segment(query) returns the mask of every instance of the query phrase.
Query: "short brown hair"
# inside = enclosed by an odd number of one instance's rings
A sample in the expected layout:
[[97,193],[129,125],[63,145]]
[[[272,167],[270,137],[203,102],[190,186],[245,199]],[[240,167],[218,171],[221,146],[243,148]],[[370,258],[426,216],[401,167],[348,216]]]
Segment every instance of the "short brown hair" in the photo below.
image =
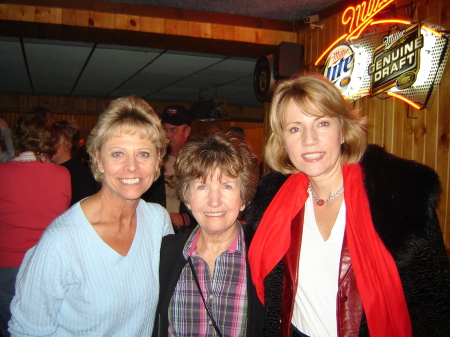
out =
[[353,109],[343,97],[339,90],[326,78],[320,75],[311,74],[309,75],[301,76],[281,82],[275,89],[271,106],[269,120],[272,131],[265,148],[265,159],[267,163],[271,168],[285,174],[299,172],[291,162],[284,146],[284,142],[283,131],[287,107],[291,99],[297,105],[300,110],[314,116],[321,115],[339,118],[342,128],[343,136],[345,141],[341,146],[341,162],[355,163],[360,160],[366,148],[367,144],[366,137],[367,123],[366,119],[359,116],[357,111]]
[[241,137],[233,133],[228,133],[219,132],[215,133],[207,133],[200,135],[194,136],[183,145],[178,153],[174,168],[174,179],[175,187],[179,194],[182,201],[188,203],[188,193],[190,182],[197,179],[205,180],[213,175],[217,168],[220,173],[239,180],[241,188],[240,194],[243,204],[246,205],[250,202],[256,192],[259,176],[259,165],[258,160],[251,148],[248,142]]
[[23,113],[19,118],[14,128],[13,137],[14,146],[16,154],[28,151],[34,152],[33,153],[40,162],[42,159],[49,160],[57,151],[58,138],[56,126],[56,121],[49,109],[41,107],[37,107],[29,112]]
[[[100,182],[103,180],[103,174],[99,170],[96,155],[101,149],[106,140],[123,132],[130,134],[140,133],[142,138],[147,138],[155,145],[160,160],[165,156],[168,141],[159,118],[151,106],[143,99],[132,96],[127,97],[119,98],[112,101],[107,109],[100,115],[99,120],[94,128],[91,132],[88,138],[87,145],[88,152],[91,157],[91,169],[96,180]],[[154,181],[160,176],[160,170],[155,171]]]

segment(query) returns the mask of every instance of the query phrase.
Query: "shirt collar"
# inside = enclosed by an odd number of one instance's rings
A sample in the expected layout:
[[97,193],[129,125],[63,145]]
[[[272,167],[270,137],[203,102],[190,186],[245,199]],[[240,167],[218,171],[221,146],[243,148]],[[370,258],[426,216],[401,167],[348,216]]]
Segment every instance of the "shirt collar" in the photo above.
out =
[[[183,254],[186,260],[189,256],[198,255],[196,249],[198,240],[200,233],[200,226],[198,224],[189,237],[187,241],[183,250]],[[245,249],[245,244],[243,230],[242,225],[237,221],[235,222],[238,227],[238,234],[233,242],[227,250],[227,253],[239,252],[243,253]]]
[[[18,156],[13,159],[13,161],[24,162],[34,161],[38,161],[37,157],[36,157],[32,151],[27,151],[20,153]],[[41,156],[41,160],[45,162],[46,162],[50,161],[43,157],[43,156]]]

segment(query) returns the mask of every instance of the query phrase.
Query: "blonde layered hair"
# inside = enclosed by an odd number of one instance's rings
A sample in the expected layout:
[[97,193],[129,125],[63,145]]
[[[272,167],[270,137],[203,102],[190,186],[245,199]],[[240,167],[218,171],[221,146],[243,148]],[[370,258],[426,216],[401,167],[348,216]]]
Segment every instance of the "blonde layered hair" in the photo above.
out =
[[[148,139],[155,145],[160,163],[166,152],[168,141],[162,126],[160,119],[153,109],[145,100],[132,96],[114,99],[105,111],[100,115],[99,120],[94,128],[91,132],[88,138],[87,145],[88,152],[91,157],[91,169],[97,181],[102,182],[104,177],[99,170],[96,156],[107,139],[111,137],[120,135],[121,133],[132,134],[139,133],[142,138]],[[155,173],[154,180],[158,178],[161,170],[157,169]]]
[[281,82],[276,88],[273,97],[269,118],[272,133],[269,138],[265,150],[265,159],[268,165],[274,170],[286,174],[299,172],[291,162],[284,145],[284,128],[286,112],[288,104],[292,100],[302,112],[308,115],[315,116],[322,116],[335,117],[339,118],[342,128],[343,136],[345,141],[341,146],[341,162],[354,163],[359,161],[364,153],[367,145],[366,137],[367,129],[367,122],[365,118],[359,117],[358,112],[352,108],[339,91],[328,79],[320,75],[311,74],[309,75],[301,76]]

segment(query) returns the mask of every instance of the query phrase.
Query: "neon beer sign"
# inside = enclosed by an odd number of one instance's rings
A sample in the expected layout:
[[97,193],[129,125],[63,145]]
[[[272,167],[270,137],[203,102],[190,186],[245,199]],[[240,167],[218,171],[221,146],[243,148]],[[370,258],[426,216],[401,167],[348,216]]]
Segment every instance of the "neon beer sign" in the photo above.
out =
[[377,15],[393,2],[393,0],[367,0],[355,6],[348,6],[341,16],[341,24],[346,27],[346,33],[335,40],[317,59],[315,66],[322,62],[323,66],[323,73],[340,91],[347,100],[354,101],[368,95],[372,97],[382,94],[402,100],[417,109],[430,108],[444,71],[447,60],[450,56],[450,35],[445,28],[432,24],[425,24],[419,21],[413,22],[394,18],[388,19],[376,19]]

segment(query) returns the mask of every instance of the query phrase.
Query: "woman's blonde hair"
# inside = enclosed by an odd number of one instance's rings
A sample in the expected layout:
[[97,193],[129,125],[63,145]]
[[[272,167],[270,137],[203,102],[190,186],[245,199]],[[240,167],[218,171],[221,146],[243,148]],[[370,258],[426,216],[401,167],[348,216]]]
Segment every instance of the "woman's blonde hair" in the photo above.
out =
[[322,116],[335,117],[339,118],[342,128],[343,136],[345,141],[341,146],[341,162],[354,163],[359,161],[364,153],[367,145],[366,137],[367,123],[366,119],[359,117],[358,112],[352,108],[344,98],[339,90],[326,78],[320,75],[311,74],[309,75],[301,76],[281,82],[275,89],[270,111],[269,120],[272,132],[265,148],[265,159],[267,163],[272,169],[286,174],[299,172],[291,162],[284,145],[284,136],[283,132],[287,107],[291,100],[295,103],[300,110],[312,116]]
[[[89,135],[87,143],[87,150],[91,157],[91,169],[96,180],[102,183],[104,176],[99,170],[96,156],[107,139],[113,136],[117,136],[122,133],[132,134],[140,133],[141,137],[149,139],[156,147],[158,156],[161,164],[161,160],[165,155],[168,142],[159,117],[152,108],[145,100],[132,96],[114,99],[105,111],[100,116],[96,125]],[[158,178],[160,174],[159,168],[155,172],[154,181]]]
[[252,200],[257,188],[259,176],[259,161],[246,140],[233,132],[226,133],[220,132],[216,132],[194,136],[184,144],[178,152],[176,161],[174,167],[174,181],[175,187],[182,201],[188,203],[188,194],[190,182],[197,179],[204,181],[211,177],[218,169],[220,174],[225,175],[231,178],[237,178],[240,183],[241,200],[245,206]]

